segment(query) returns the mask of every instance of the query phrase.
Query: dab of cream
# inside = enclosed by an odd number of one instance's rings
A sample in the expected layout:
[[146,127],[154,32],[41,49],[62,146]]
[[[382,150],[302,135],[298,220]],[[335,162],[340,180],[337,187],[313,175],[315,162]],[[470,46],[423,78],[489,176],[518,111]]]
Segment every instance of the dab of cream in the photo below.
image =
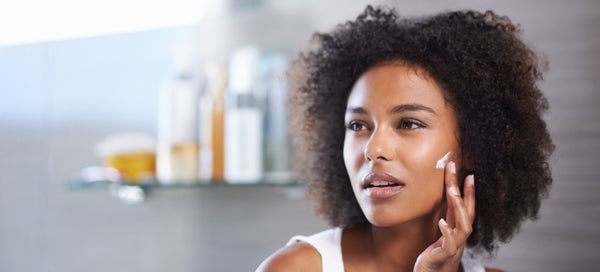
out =
[[447,152],[441,159],[437,161],[436,165],[436,169],[444,169],[448,161],[449,157],[451,153],[452,152]]

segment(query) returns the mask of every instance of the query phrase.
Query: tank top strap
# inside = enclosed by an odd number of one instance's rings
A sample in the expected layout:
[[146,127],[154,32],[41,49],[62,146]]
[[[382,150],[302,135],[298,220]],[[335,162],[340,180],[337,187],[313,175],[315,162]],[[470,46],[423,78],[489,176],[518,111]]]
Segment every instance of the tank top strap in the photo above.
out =
[[310,236],[295,236],[291,238],[287,245],[293,244],[301,241],[309,244],[317,250],[321,256],[322,266],[322,272],[343,272],[344,270],[341,246],[341,241],[343,229],[338,227],[339,228],[332,228]]

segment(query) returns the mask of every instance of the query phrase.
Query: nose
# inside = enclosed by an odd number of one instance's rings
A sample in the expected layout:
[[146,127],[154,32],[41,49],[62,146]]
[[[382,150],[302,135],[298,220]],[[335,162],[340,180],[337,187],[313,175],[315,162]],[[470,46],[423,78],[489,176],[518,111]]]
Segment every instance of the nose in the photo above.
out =
[[367,161],[389,161],[394,159],[394,152],[392,146],[391,138],[387,134],[385,128],[375,129],[364,148],[364,156]]

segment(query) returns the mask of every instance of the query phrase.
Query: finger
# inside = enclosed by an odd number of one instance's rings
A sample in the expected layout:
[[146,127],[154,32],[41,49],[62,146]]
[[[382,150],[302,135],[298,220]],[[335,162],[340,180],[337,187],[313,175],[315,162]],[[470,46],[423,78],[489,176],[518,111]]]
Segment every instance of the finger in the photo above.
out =
[[447,207],[446,217],[448,225],[454,228],[455,226],[455,211],[458,207],[457,208],[457,203],[461,200],[460,193],[457,181],[456,172],[456,167],[455,162],[451,161],[446,165],[445,174],[445,183]]
[[455,238],[459,244],[464,244],[472,232],[472,227],[475,215],[474,207],[475,203],[474,181],[474,177],[471,175],[465,179],[464,191],[464,199],[461,199],[461,203],[454,206],[456,207],[460,206],[461,207],[455,210],[455,217],[456,223],[455,234]]
[[450,256],[452,256],[456,254],[457,248],[455,239],[452,228],[448,225],[446,221],[442,218],[439,222],[439,227],[443,237],[442,238],[442,244],[441,246],[444,251]]
[[474,212],[470,212],[459,192],[456,174],[456,167],[454,162],[450,162],[447,166],[448,167],[446,176],[447,198],[448,207],[447,214],[448,223],[451,228],[456,228],[458,232],[456,236],[457,243],[464,243],[472,231],[472,225]]
[[459,243],[464,243],[472,231],[473,218],[470,213],[462,198],[458,197],[454,197],[453,202],[455,202],[453,205],[454,209],[453,210],[455,225],[454,229],[456,233],[455,236],[460,242],[456,241]]
[[466,177],[463,192],[464,194],[463,199],[470,219],[473,221],[475,216],[475,184],[474,175],[470,175]]

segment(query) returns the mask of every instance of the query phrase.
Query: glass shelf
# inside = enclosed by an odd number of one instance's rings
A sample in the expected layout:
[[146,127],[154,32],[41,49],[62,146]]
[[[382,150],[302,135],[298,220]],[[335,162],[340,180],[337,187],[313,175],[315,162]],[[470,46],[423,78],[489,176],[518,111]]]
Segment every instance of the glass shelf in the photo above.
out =
[[99,180],[91,182],[80,179],[74,179],[68,182],[68,187],[73,190],[84,189],[105,189],[110,186],[114,185],[127,186],[136,186],[145,189],[194,188],[221,187],[259,187],[282,186],[303,186],[295,180],[277,181],[278,182],[273,181],[261,180],[251,183],[231,183],[220,180],[207,182],[205,181],[199,181],[191,183],[176,182],[168,184],[158,182],[157,180],[146,180],[142,182],[138,182],[134,183],[130,182],[118,182],[107,180]]
[[134,183],[120,180],[118,175],[110,175],[116,173],[112,169],[104,167],[92,167],[83,169],[78,177],[68,182],[68,187],[72,190],[107,190],[110,195],[127,204],[138,204],[144,202],[148,191],[159,189],[190,188],[188,189],[206,188],[249,187],[247,188],[280,186],[283,187],[303,187],[303,185],[294,180],[287,178],[280,178],[278,179],[272,178],[260,180],[252,183],[229,183],[222,180],[189,182],[174,182],[166,184],[160,182],[155,179],[146,179],[140,182]]
[[224,187],[250,187],[293,186],[303,186],[292,178],[291,174],[285,174],[276,176],[267,174],[267,178],[259,180],[255,182],[236,183],[228,182],[224,180],[219,180],[203,181],[199,180],[194,182],[186,181],[163,183],[153,178],[149,178],[138,182],[132,182],[123,180],[121,175],[116,169],[108,167],[88,167],[81,170],[77,176],[68,182],[68,187],[73,190],[84,189],[105,189],[116,186],[121,186],[138,187],[144,190],[152,189],[175,188],[191,188]]

